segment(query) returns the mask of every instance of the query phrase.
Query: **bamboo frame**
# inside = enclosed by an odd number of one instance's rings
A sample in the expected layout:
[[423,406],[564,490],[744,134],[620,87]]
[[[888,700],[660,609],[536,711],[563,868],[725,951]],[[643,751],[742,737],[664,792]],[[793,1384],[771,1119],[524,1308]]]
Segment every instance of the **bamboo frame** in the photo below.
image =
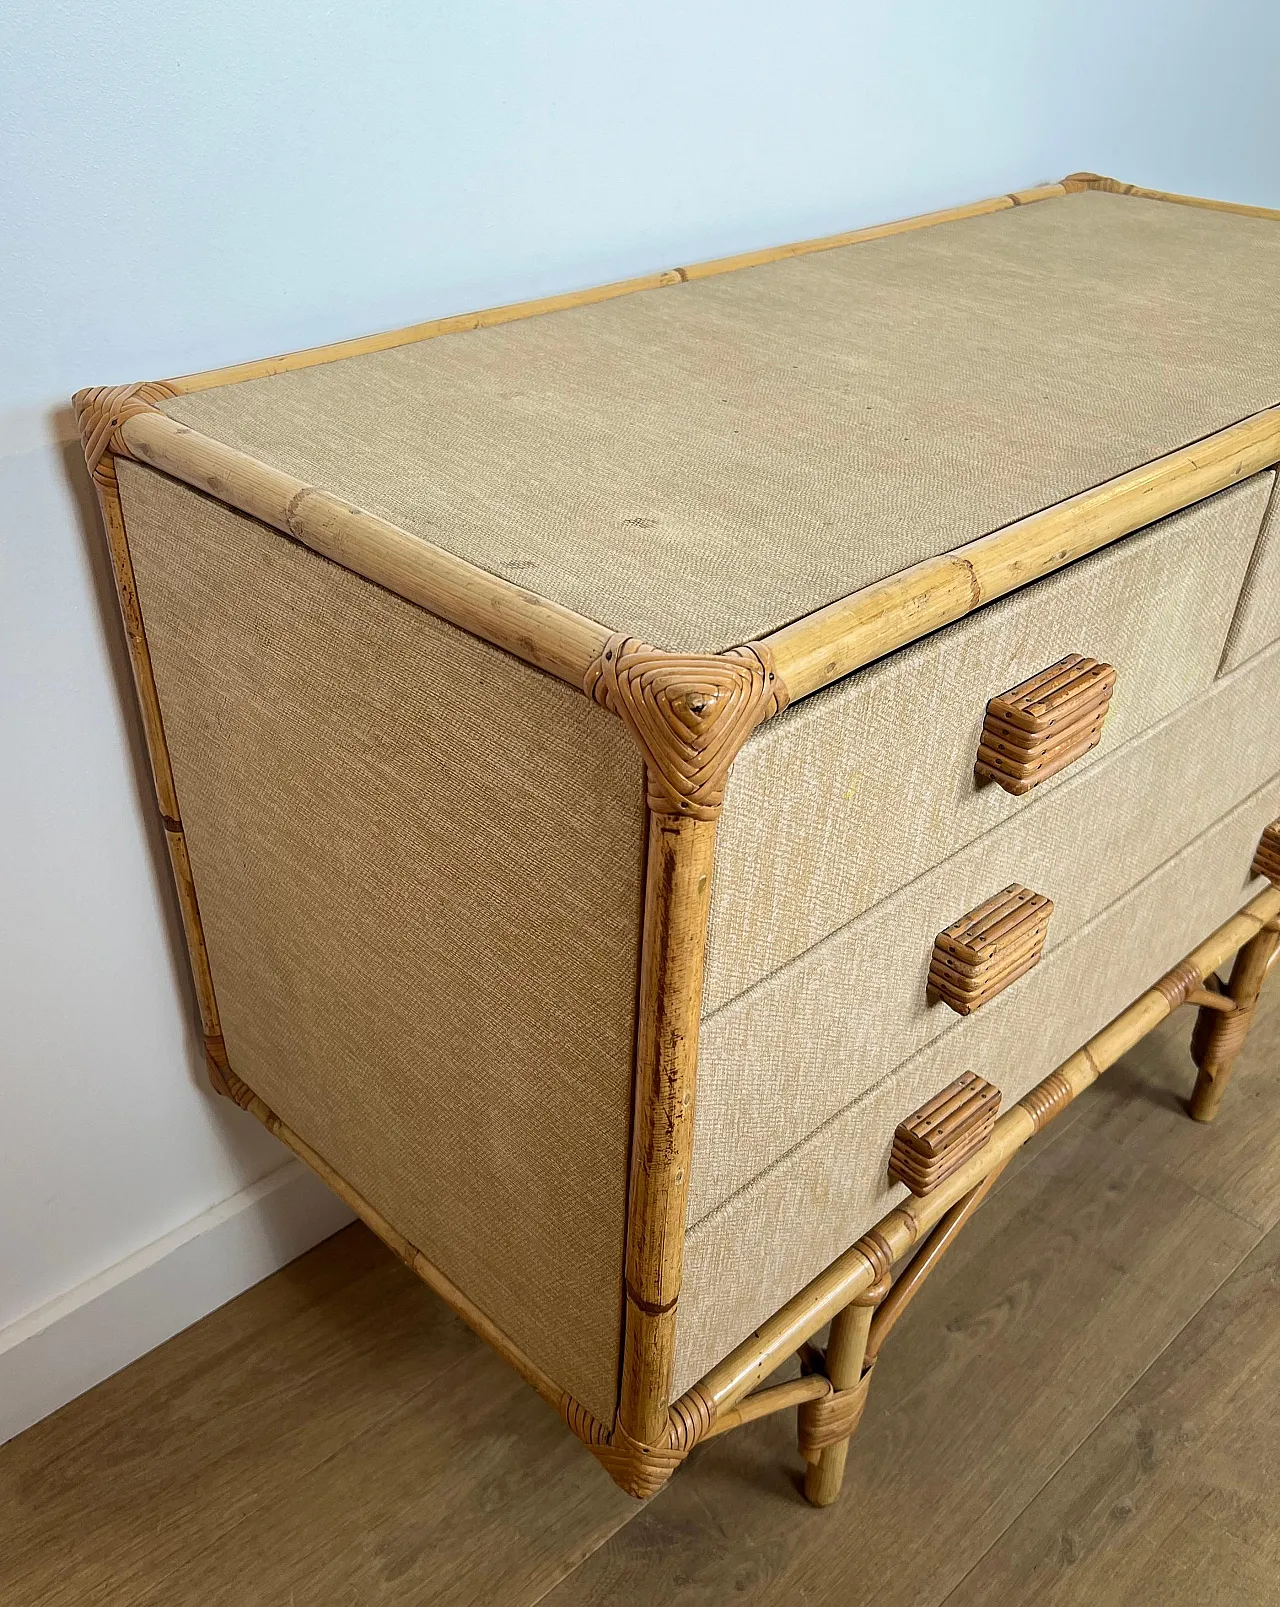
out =
[[[79,393],[77,409],[99,496],[195,982],[212,1083],[269,1127],[340,1194],[388,1245],[553,1404],[622,1486],[638,1495],[653,1493],[698,1441],[793,1404],[829,1423],[846,1421],[886,1333],[1016,1149],[1174,1008],[1190,999],[1211,1022],[1236,1024],[1246,1015],[1244,982],[1226,1012],[1200,985],[1236,950],[1253,986],[1274,963],[1280,890],[1262,894],[995,1123],[991,1139],[933,1191],[896,1208],[674,1403],[670,1391],[692,1137],[702,970],[716,825],[731,762],[755,726],[797,698],[1071,561],[1280,461],[1280,407],[1270,408],[1053,507],[830,604],[757,642],[724,655],[673,655],[636,643],[168,418],[153,404],[166,396],[234,383],[912,230],[1092,188],[1279,219],[1279,213],[1144,191],[1092,175],[1073,175],[1061,183],[881,226],[757,252],[157,384]],[[625,1260],[625,1321],[617,1416],[610,1426],[593,1419],[269,1109],[229,1068],[133,576],[114,463],[126,455],[255,517],[330,559],[592,696],[627,724],[645,759],[648,793],[648,848]],[[822,1373],[762,1390],[767,1375],[833,1317],[837,1330]],[[822,1504],[838,1492],[848,1435],[822,1445],[810,1468],[811,1497]],[[923,1241],[926,1246],[876,1314],[875,1307],[893,1265]]]
[[402,1235],[297,1133],[271,1110],[244,1082],[228,1069],[225,1073],[226,1095],[257,1119],[323,1180],[416,1275],[444,1300],[447,1305],[519,1373],[543,1398],[559,1410],[564,1410],[565,1392],[534,1361],[419,1249]]
[[130,456],[268,524],[334,562],[577,687],[609,638],[606,628],[473,565],[393,525],[180,424],[156,410],[132,414],[118,428],[118,445]]
[[189,856],[164,731],[163,721],[138,599],[113,460],[105,455],[92,468],[107,544],[149,762],[157,808],[169,858],[189,959],[210,1077],[216,1092],[230,1092],[223,1077],[225,1050]]
[[881,224],[708,260],[569,292],[438,318],[389,331],[177,377],[164,382],[173,394],[188,394],[375,353],[456,333],[462,333],[601,302],[644,291],[666,288],[755,266],[878,239],[1063,196],[1068,192],[1065,182],[1047,184]]
[[1274,923],[1264,928],[1238,951],[1225,995],[1200,997],[1193,991],[1188,1001],[1199,1005],[1196,1027],[1191,1052],[1199,1070],[1189,1109],[1196,1121],[1211,1122],[1218,1113],[1236,1059],[1250,1028],[1260,990],[1280,947],[1280,931]]
[[715,822],[652,814],[650,819],[625,1267],[625,1327],[618,1425],[637,1444],[656,1445],[665,1440],[674,1355],[676,1311],[682,1276],[686,1200],[692,1156],[695,1079]]
[[1241,203],[1234,203],[1129,185],[1108,177],[1088,172],[1083,172],[1070,175],[1062,181],[1064,193],[1070,193],[1091,190],[1229,213],[1280,222],[1280,210]]

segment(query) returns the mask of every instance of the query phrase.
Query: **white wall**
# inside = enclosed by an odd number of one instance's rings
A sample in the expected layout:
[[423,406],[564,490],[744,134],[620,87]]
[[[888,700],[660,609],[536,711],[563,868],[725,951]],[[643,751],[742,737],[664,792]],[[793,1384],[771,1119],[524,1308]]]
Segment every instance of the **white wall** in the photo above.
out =
[[[65,399],[80,385],[162,376],[974,199],[1087,168],[1157,187],[1280,206],[1280,7],[1272,0],[1052,0],[899,6],[855,0],[734,0],[727,4],[378,0],[321,7],[256,0],[176,0],[129,9],[82,0],[9,0],[0,41],[0,723],[0,1331],[0,1354],[26,1346],[20,1387],[28,1420],[277,1263],[340,1220],[288,1173],[254,1187],[284,1156],[250,1119],[205,1094],[178,940],[87,483],[69,438]],[[251,1251],[216,1226],[286,1192],[293,1204]],[[137,1272],[174,1265],[173,1246],[217,1242],[205,1273],[185,1249],[181,1279]],[[111,1287],[116,1317],[65,1327]],[[104,1320],[115,1337],[93,1351]]]

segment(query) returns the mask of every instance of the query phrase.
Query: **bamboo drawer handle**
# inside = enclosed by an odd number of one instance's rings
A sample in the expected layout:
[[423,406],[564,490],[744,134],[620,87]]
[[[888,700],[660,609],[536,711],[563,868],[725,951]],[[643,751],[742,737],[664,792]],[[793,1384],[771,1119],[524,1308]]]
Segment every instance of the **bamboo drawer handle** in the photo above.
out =
[[1091,658],[1072,654],[988,702],[975,767],[977,778],[993,780],[1010,794],[1023,795],[1098,745],[1116,680],[1115,668]]
[[1001,1098],[999,1089],[976,1074],[968,1070],[898,1126],[894,1134],[889,1169],[890,1178],[904,1184],[915,1196],[922,1197],[936,1188],[989,1139],[994,1128]]
[[928,994],[931,1001],[939,999],[962,1016],[972,1013],[1036,965],[1041,957],[1053,904],[1048,898],[1016,883],[1009,886],[953,923],[936,937],[928,971]]
[[1251,867],[1253,875],[1265,877],[1275,886],[1280,887],[1280,819],[1268,825],[1263,831]]

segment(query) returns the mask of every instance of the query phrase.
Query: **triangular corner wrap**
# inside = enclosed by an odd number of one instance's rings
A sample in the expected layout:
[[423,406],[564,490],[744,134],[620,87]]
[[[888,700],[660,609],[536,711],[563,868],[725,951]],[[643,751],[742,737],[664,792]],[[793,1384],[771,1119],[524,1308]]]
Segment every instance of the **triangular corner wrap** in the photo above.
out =
[[787,705],[786,691],[765,647],[741,646],[722,654],[676,654],[663,652],[633,637],[612,635],[586,675],[584,691],[626,722],[646,760],[648,805],[655,813],[714,820],[722,807],[729,769],[738,752],[758,724]]
[[87,388],[77,392],[73,398],[73,406],[88,469],[97,478],[103,466],[102,461],[108,453],[119,454],[124,449],[118,430],[127,419],[138,414],[155,410],[155,404],[177,394],[168,383],[157,381],[116,386]]

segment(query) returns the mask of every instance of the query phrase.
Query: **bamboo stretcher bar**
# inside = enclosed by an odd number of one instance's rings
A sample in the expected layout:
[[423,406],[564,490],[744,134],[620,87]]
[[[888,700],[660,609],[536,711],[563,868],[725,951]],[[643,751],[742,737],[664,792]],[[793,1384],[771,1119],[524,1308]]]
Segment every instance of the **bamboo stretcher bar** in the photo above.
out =
[[830,1381],[822,1375],[812,1374],[759,1390],[748,1395],[737,1405],[717,1415],[703,1439],[713,1438],[765,1416],[829,1395],[833,1391]]
[[444,551],[382,519],[181,424],[156,410],[129,416],[119,428],[131,456],[270,525],[327,558],[580,689],[588,669],[602,651],[610,633],[600,625]]
[[[1000,1118],[988,1143],[929,1196],[909,1199],[882,1219],[863,1239],[878,1239],[895,1262],[951,1209],[1052,1118],[1186,999],[1173,999],[1157,985],[1147,991]],[[692,1390],[712,1407],[714,1416],[733,1407],[760,1384],[807,1339],[881,1275],[880,1267],[855,1243],[702,1378]],[[1187,956],[1177,970],[1209,975],[1280,914],[1280,888],[1270,888],[1256,897]]]
[[1073,497],[837,600],[762,638],[793,701],[948,623],[1129,533],[1248,478],[1280,461],[1280,409],[1277,405]]

